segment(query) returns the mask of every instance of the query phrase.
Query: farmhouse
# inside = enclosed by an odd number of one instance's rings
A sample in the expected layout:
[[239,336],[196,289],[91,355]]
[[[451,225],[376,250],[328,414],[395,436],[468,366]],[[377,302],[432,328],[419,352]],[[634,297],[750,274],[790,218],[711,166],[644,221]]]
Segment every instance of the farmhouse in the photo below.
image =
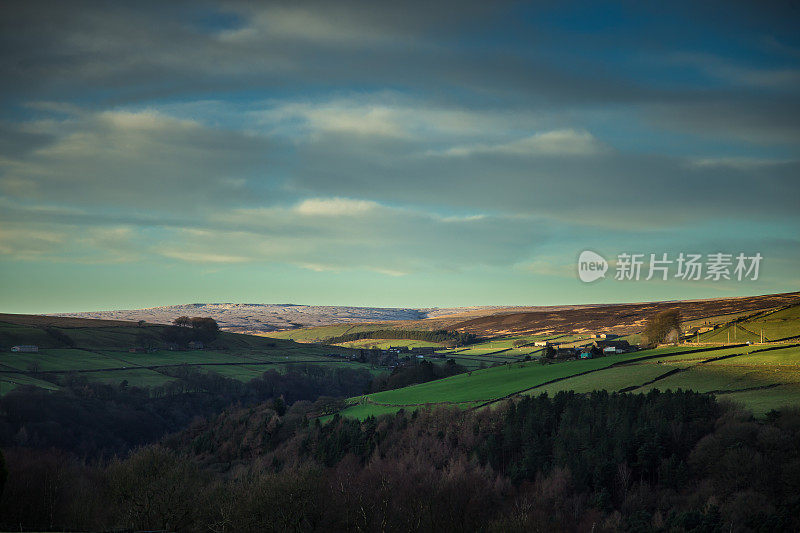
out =
[[13,352],[24,352],[29,353],[38,352],[38,346],[34,345],[16,345],[11,348],[12,353]]
[[551,345],[552,344],[548,341],[535,341],[534,344],[535,347],[546,347]]
[[595,341],[594,345],[605,354],[622,353],[626,353],[635,350],[626,340],[603,340],[601,341]]
[[579,350],[572,348],[557,348],[555,351],[555,358],[569,358],[577,356],[579,354]]

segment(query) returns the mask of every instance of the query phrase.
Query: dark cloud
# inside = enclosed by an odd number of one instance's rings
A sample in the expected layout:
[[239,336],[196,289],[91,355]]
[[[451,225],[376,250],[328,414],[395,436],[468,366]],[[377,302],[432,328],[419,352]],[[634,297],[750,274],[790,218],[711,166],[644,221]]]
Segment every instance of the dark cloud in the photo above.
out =
[[[354,258],[374,269],[402,271],[472,262],[494,266],[521,262],[546,239],[555,220],[573,238],[593,225],[639,235],[655,228],[675,228],[733,217],[797,227],[796,200],[800,191],[800,98],[796,90],[798,59],[786,20],[797,16],[789,5],[760,10],[736,3],[714,24],[715,7],[681,4],[662,14],[663,7],[629,6],[628,17],[609,18],[582,3],[412,2],[319,2],[4,2],[0,8],[0,94],[4,119],[0,124],[0,192],[9,208],[0,218],[20,225],[5,242],[7,251],[31,239],[30,253],[39,256],[50,246],[91,248],[130,232],[131,250],[192,261],[284,261],[316,268],[347,268]],[[634,122],[675,142],[671,147],[644,152],[633,140],[622,150],[613,138]],[[109,231],[77,244],[54,229],[60,224]],[[164,232],[149,246],[142,234]],[[334,216],[313,211],[345,209]]]
[[8,135],[19,143],[26,139],[25,130],[39,132],[31,135],[36,139],[47,138],[50,142],[26,151],[16,151],[0,163],[0,187],[7,194],[28,200],[88,207],[115,208],[124,207],[171,213],[201,213],[209,209],[257,201],[268,185],[263,177],[269,173],[271,145],[263,138],[243,132],[209,128],[198,122],[171,117],[154,111],[134,111],[80,112],[65,119],[36,121],[17,127],[24,135]]
[[[684,157],[619,153],[615,151],[584,155],[478,153],[459,156],[436,155],[410,156],[408,147],[382,149],[376,142],[358,149],[354,140],[337,138],[310,145],[302,150],[292,183],[300,190],[361,196],[382,201],[426,203],[430,205],[456,205],[473,210],[506,211],[613,225],[625,225],[638,221],[644,225],[682,224],[685,219],[704,219],[723,216],[735,211],[751,216],[777,217],[796,214],[796,199],[800,193],[800,161],[778,162],[729,159],[697,160]],[[663,212],[665,217],[651,218],[652,212]]]

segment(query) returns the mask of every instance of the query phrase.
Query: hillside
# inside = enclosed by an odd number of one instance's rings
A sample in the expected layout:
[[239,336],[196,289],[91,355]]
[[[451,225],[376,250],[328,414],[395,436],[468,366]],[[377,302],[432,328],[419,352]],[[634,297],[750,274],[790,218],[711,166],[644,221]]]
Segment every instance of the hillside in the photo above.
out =
[[[359,417],[443,404],[469,409],[483,407],[514,396],[565,391],[588,392],[596,390],[646,392],[653,389],[687,389],[714,394],[741,403],[759,415],[786,405],[800,405],[800,307],[795,293],[751,298],[625,305],[563,310],[556,313],[517,313],[485,317],[452,324],[453,329],[482,333],[495,332],[498,336],[468,347],[438,351],[471,368],[472,372],[437,381],[351,399],[343,415]],[[551,340],[567,346],[590,342],[588,333],[601,331],[622,334],[640,332],[646,317],[665,309],[678,307],[685,318],[684,329],[700,326],[715,328],[700,334],[687,336],[685,344],[595,359],[542,364],[538,360],[541,354],[532,344],[537,340]],[[575,323],[566,325],[571,316]]]
[[532,311],[496,314],[448,323],[449,328],[483,335],[520,334],[530,333],[541,334],[580,334],[600,332],[609,332],[623,335],[641,332],[647,318],[667,309],[679,309],[685,321],[711,320],[735,313],[747,313],[800,303],[800,292],[736,298],[622,304],[582,307],[549,311]]
[[[213,317],[222,329],[234,332],[271,335],[298,340],[320,340],[347,332],[349,327],[362,328],[367,323],[377,329],[391,327],[406,329],[457,329],[485,336],[505,334],[534,333],[542,334],[561,333],[581,334],[609,329],[616,333],[626,334],[638,331],[646,317],[668,308],[679,308],[687,320],[702,319],[739,312],[752,312],[800,302],[800,292],[770,295],[689,301],[543,306],[501,306],[442,308],[386,308],[273,304],[203,303],[156,307],[144,309],[62,313],[56,316],[119,321],[145,321],[155,324],[167,324],[180,315]],[[329,328],[333,331],[313,331],[317,327]],[[308,333],[291,331],[299,328],[308,329]]]
[[800,405],[800,344],[748,345],[701,347],[676,346],[593,359],[541,364],[537,361],[510,363],[413,386],[352,398],[342,415],[360,418],[375,415],[438,405],[450,405],[465,408],[485,407],[515,396],[563,391],[589,392],[595,390],[646,392],[653,389],[679,389],[709,392],[740,402],[758,414],[789,405]]
[[[312,364],[370,369],[368,365],[327,356],[331,348],[297,343],[292,341],[232,333],[222,331],[213,341],[205,343],[203,349],[188,349],[184,346],[168,348],[164,336],[168,326],[117,321],[0,314],[0,395],[24,385],[31,385],[48,390],[57,390],[66,376],[77,374],[91,381],[114,384],[125,383],[131,386],[163,386],[176,380],[174,371],[189,367],[246,382],[269,370],[284,371],[292,365]],[[40,350],[36,353],[17,353],[9,351],[12,345],[35,344]],[[347,348],[338,348],[337,353],[348,354]]]
[[427,310],[418,309],[333,306],[315,306],[282,304],[197,303],[149,308],[145,309],[104,311],[75,313],[63,313],[58,316],[96,319],[133,321],[144,320],[151,323],[170,323],[175,317],[183,315],[194,316],[210,316],[218,322],[221,328],[231,331],[250,333],[263,333],[277,330],[333,324],[349,324],[362,322],[406,320],[417,320],[428,316]]
[[391,328],[417,330],[453,329],[485,337],[520,335],[584,335],[602,332],[626,335],[639,333],[648,317],[666,309],[679,308],[687,325],[707,325],[722,324],[741,314],[745,315],[799,303],[800,292],[718,299],[617,304],[601,304],[525,307],[459,308],[447,310],[425,310],[427,318],[416,320],[397,320],[382,322],[337,324],[307,327],[267,333],[271,337],[292,339],[301,342],[318,342],[347,333]]

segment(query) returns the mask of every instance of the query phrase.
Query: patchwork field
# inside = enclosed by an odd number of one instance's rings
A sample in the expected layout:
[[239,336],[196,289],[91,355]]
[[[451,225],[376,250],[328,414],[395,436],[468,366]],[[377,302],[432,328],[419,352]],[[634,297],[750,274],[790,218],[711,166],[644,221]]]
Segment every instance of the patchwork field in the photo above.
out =
[[368,349],[372,348],[383,349],[387,349],[394,346],[404,346],[409,348],[420,347],[433,347],[439,349],[443,348],[441,343],[432,342],[420,340],[406,339],[360,339],[358,340],[345,342],[334,345],[356,349]]
[[375,414],[438,404],[449,404],[467,408],[489,405],[496,401],[521,394],[555,393],[562,390],[572,390],[583,393],[598,390],[646,392],[652,389],[692,389],[701,392],[710,392],[741,402],[758,414],[786,404],[800,404],[800,347],[795,346],[766,351],[762,345],[712,348],[683,345],[602,358],[547,364],[543,365],[535,361],[521,363],[517,362],[464,374],[441,380],[351,399],[351,405],[341,414],[361,418]]
[[389,324],[383,323],[377,324],[341,324],[288,330],[265,333],[264,335],[271,338],[293,340],[297,342],[306,343],[322,342],[330,338],[350,333],[366,332],[393,327]]
[[[131,386],[159,386],[174,380],[169,372],[186,365],[246,382],[269,370],[284,371],[292,365],[308,363],[327,366],[346,365],[378,372],[369,365],[326,356],[331,353],[349,354],[348,348],[296,343],[290,340],[275,339],[222,332],[205,350],[164,350],[131,352],[130,348],[145,342],[160,342],[163,326],[148,325],[143,327],[124,322],[95,321],[74,318],[3,315],[0,324],[0,395],[22,386],[33,386],[54,391],[65,375],[75,373],[89,380],[115,384],[126,382]],[[37,353],[11,352],[10,347],[17,344],[35,344],[41,348]]]
[[760,342],[762,333],[765,342],[787,340],[800,337],[800,304],[772,312],[759,313],[752,318],[737,321],[700,335],[699,338],[700,342],[728,342],[729,337],[731,342],[740,341]]

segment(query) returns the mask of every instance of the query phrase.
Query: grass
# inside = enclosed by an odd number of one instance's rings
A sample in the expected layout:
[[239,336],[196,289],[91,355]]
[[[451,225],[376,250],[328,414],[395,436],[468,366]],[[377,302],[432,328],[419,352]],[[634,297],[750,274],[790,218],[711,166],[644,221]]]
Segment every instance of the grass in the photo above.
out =
[[114,368],[126,366],[124,362],[95,352],[77,349],[46,349],[36,353],[4,353],[0,355],[0,361],[3,365],[20,370],[26,371],[33,365],[37,365],[41,371],[68,371],[107,368]]
[[391,347],[404,346],[409,348],[418,347],[427,347],[442,348],[443,344],[421,340],[405,339],[360,339],[341,343],[334,345],[356,349],[367,349],[375,347],[381,349],[387,349]]
[[[537,362],[515,363],[451,377],[446,379],[352,399],[355,405],[344,410],[343,415],[361,417],[423,405],[448,404],[466,408],[521,393],[526,394],[555,393],[562,390],[572,390],[583,393],[603,389],[613,391],[632,389],[636,392],[645,392],[652,389],[692,389],[701,392],[724,391],[723,397],[740,400],[759,413],[783,404],[800,404],[800,348],[789,348],[757,353],[749,353],[762,347],[750,346],[699,351],[700,347],[682,345],[602,358],[542,365]],[[741,390],[766,386],[776,386],[755,391]],[[718,361],[704,362],[721,356],[732,356]],[[681,371],[661,379],[657,379],[676,369]],[[631,363],[615,366],[611,365],[623,361]],[[689,353],[675,354],[688,349]]]
[[760,342],[762,331],[766,342],[800,336],[800,304],[788,308],[772,312],[759,313],[752,318],[735,323],[731,323],[700,335],[700,342],[727,342],[730,335],[731,341],[743,341]]
[[719,394],[717,398],[726,399],[740,403],[750,410],[757,416],[761,416],[773,409],[779,409],[783,407],[798,406],[800,395],[800,386],[793,384],[788,384],[764,390],[747,391],[723,394]]
[[796,347],[758,353],[750,353],[697,365],[703,359],[759,350],[755,345],[750,347],[726,349],[710,352],[672,356],[609,369],[585,376],[575,377],[531,392],[555,393],[560,390],[574,390],[579,393],[599,389],[618,390],[654,379],[672,369],[684,370],[637,389],[632,392],[646,392],[653,389],[688,389],[700,392],[714,392],[720,396],[743,404],[757,415],[782,406],[800,404],[800,348]]
[[0,374],[0,395],[5,394],[21,386],[28,385],[35,386],[47,390],[59,390],[58,386],[43,380],[37,379],[33,377],[17,373],[10,373],[6,374]]
[[[150,353],[132,353],[128,350],[146,337],[160,344],[164,326],[148,325],[141,328],[132,323],[82,320],[50,320],[46,317],[3,315],[4,322],[0,322],[0,394],[4,394],[23,384],[32,385],[52,391],[56,386],[42,379],[36,372],[44,372],[47,379],[58,380],[60,375],[76,371],[89,380],[117,384],[125,380],[132,386],[158,386],[172,380],[161,367],[188,364],[246,382],[269,370],[285,371],[293,365],[307,363],[329,366],[364,368],[376,374],[386,369],[373,369],[368,365],[325,356],[332,353],[346,355],[351,352],[346,348],[297,343],[291,340],[277,339],[223,332],[204,350],[178,351],[161,350]],[[18,353],[9,351],[13,344],[35,344],[41,348],[38,353]],[[74,344],[71,348],[57,346],[66,342]]]
[[551,395],[563,390],[571,390],[582,393],[598,390],[618,391],[634,385],[642,384],[658,377],[675,368],[681,368],[687,366],[688,362],[679,362],[671,365],[648,363],[639,363],[606,369],[598,372],[576,377],[532,390],[531,394],[537,395],[546,392]]
[[384,329],[389,329],[393,326],[385,324],[339,324],[335,325],[322,326],[272,332],[270,332],[264,335],[270,338],[292,340],[305,343],[314,342],[321,342],[327,339],[345,334]]
[[[398,409],[405,406],[442,403],[443,404],[472,405],[493,400],[518,393],[549,381],[605,368],[622,361],[637,359],[646,356],[676,352],[679,348],[669,347],[661,349],[601,358],[558,363],[543,365],[536,361],[516,363],[471,372],[444,379],[394,390],[377,393],[356,399],[356,403],[363,402],[385,406],[391,405]],[[346,415],[350,415],[350,408],[342,412]],[[357,411],[369,413],[369,409]]]

